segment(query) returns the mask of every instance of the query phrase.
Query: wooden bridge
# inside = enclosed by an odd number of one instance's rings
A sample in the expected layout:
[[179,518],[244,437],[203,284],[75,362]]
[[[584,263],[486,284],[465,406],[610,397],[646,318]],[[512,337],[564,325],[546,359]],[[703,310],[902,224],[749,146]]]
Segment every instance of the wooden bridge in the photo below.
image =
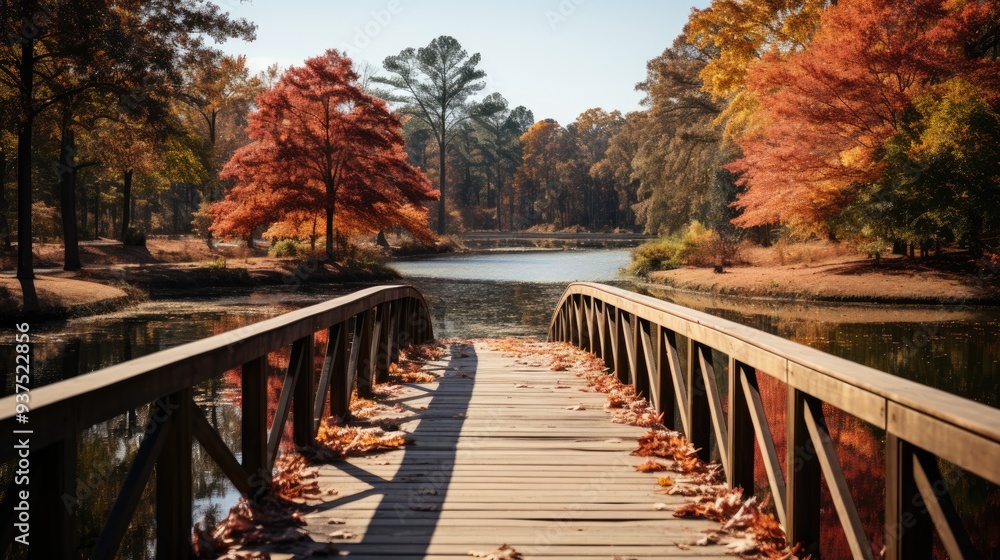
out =
[[[31,391],[30,424],[16,423],[14,397],[0,398],[0,461],[17,461],[15,430],[31,429],[30,488],[9,485],[3,496],[4,551],[25,552],[11,542],[17,491],[30,490],[30,558],[114,558],[154,471],[156,558],[190,558],[192,518],[192,443],[196,439],[243,495],[254,500],[272,469],[289,421],[295,446],[311,446],[323,414],[346,415],[352,388],[364,397],[386,377],[402,346],[432,340],[430,317],[420,293],[407,286],[373,288],[233,331]],[[684,433],[707,462],[717,456],[729,485],[750,494],[769,491],[789,542],[815,558],[828,557],[829,535],[820,528],[824,488],[853,558],[880,558],[856,505],[826,419],[832,410],[884,432],[884,510],[880,537],[886,559],[931,558],[935,535],[950,558],[977,558],[993,553],[971,539],[953,505],[938,463],[941,459],[993,484],[1000,484],[1000,411],[883,373],[729,321],[622,290],[595,284],[572,284],[553,313],[549,336],[595,353],[613,374],[650,400],[667,425]],[[466,557],[471,550],[487,554],[504,543],[527,557],[671,558],[725,556],[724,546],[690,546],[719,522],[670,516],[686,499],[655,493],[655,476],[636,472],[630,452],[643,429],[608,422],[599,394],[579,391],[581,380],[567,373],[519,363],[481,343],[458,343],[436,366],[443,374],[435,384],[410,386],[394,397],[405,414],[400,423],[415,443],[397,451],[324,465],[318,476],[339,493],[308,505],[305,531],[313,542],[332,541],[342,555],[376,558]],[[77,494],[78,433],[150,402],[155,411],[97,542],[83,548],[77,540],[76,510],[64,504]],[[238,452],[229,448],[195,402],[192,387],[237,367],[241,373],[241,440]],[[285,350],[291,355],[272,423],[268,421],[266,393],[267,355]],[[787,396],[777,412],[765,406],[760,386],[778,384]],[[315,359],[315,334],[326,332],[322,361]],[[758,452],[765,484],[754,484],[754,455]],[[316,548],[285,553],[288,558],[318,554]]]

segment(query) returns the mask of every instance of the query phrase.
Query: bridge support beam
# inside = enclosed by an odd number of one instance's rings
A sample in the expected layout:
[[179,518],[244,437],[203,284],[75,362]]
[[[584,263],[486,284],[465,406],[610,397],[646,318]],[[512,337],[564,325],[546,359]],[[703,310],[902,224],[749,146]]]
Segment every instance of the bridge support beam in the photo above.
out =
[[185,560],[191,557],[192,515],[192,432],[190,407],[192,392],[191,388],[185,388],[161,401],[170,412],[165,443],[156,463],[156,538],[157,558],[167,558]]
[[788,408],[787,425],[788,429],[786,470],[787,474],[786,537],[790,545],[802,544],[804,554],[820,559],[820,500],[821,468],[818,455],[806,425],[805,410],[809,404],[806,399],[814,399],[802,391],[788,387]]

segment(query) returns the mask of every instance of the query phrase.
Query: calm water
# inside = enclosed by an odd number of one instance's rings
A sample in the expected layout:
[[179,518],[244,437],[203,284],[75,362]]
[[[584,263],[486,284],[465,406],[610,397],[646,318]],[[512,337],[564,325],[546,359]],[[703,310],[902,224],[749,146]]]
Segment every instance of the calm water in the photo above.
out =
[[[716,299],[651,290],[653,295],[734,320],[867,365],[995,406],[1000,406],[1000,312],[995,309],[797,305],[723,298]],[[481,337],[507,335],[544,336],[554,307],[569,281],[597,281],[643,291],[649,289],[619,277],[619,269],[629,262],[628,250],[601,250],[478,254],[397,261],[393,266],[428,299],[434,318],[435,334],[440,337]],[[159,294],[155,300],[118,313],[32,327],[36,383],[51,383],[139,356],[216,334],[365,287],[361,285],[307,287],[294,291],[287,287],[246,290],[221,290],[190,297],[180,294]],[[88,482],[81,498],[81,543],[92,545],[140,439],[147,412],[144,408],[81,433],[80,476]],[[236,389],[232,375],[198,387],[198,403],[233,449],[239,450],[239,410],[231,399]],[[995,534],[1000,526],[1000,492],[960,472],[953,476],[956,498],[967,517],[980,519],[976,526]],[[238,494],[196,445],[196,490],[198,515],[223,515]],[[837,442],[873,457],[866,464],[881,464],[881,435],[873,429],[831,416],[831,425],[838,421]],[[152,499],[151,492],[124,543],[122,558],[150,558]],[[878,519],[885,489],[873,488],[860,508]],[[882,476],[847,464],[844,471],[859,484]],[[12,364],[12,347],[6,339],[0,347],[0,361]],[[784,404],[776,387],[771,405],[777,418]],[[4,392],[12,390],[12,378],[4,369]],[[872,538],[880,543],[876,523],[872,524]],[[827,557],[840,557],[841,551],[835,549]]]

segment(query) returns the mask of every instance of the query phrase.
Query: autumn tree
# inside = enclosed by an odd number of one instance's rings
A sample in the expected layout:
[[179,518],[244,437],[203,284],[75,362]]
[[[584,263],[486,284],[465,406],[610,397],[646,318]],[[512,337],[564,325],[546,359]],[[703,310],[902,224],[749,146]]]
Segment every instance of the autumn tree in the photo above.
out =
[[273,88],[257,97],[257,110],[249,116],[248,133],[253,142],[238,150],[224,167],[221,176],[236,183],[223,200],[211,207],[214,233],[224,237],[248,237],[255,228],[280,222],[290,222],[289,227],[298,227],[317,213],[324,217],[326,252],[333,256],[335,233],[371,232],[398,225],[426,241],[432,237],[426,227],[423,203],[438,198],[423,174],[407,162],[399,119],[389,111],[384,101],[363,93],[349,59],[332,49],[321,56],[307,60],[303,66],[288,69]]
[[[829,231],[833,220],[854,203],[878,204],[880,216],[910,216],[899,228],[921,229],[905,235],[933,236],[931,222],[943,225],[948,211],[956,211],[956,196],[937,196],[959,183],[975,182],[980,193],[996,188],[996,181],[981,169],[981,142],[993,137],[991,120],[998,96],[997,81],[1000,69],[995,59],[970,57],[968,48],[1000,12],[1000,3],[923,0],[903,3],[884,0],[845,0],[824,12],[821,28],[808,49],[786,57],[770,57],[748,83],[760,101],[762,126],[739,142],[745,155],[729,168],[740,173],[745,190],[737,203],[745,212],[735,222],[743,226],[777,223]],[[899,197],[913,188],[915,174],[921,183],[934,176],[933,184],[924,184],[923,210]],[[974,208],[967,207],[968,240],[973,243],[981,228]],[[968,130],[941,124],[949,116],[963,119]],[[976,162],[977,171],[962,169],[959,161]],[[990,199],[977,196],[975,206]]]
[[566,221],[569,198],[567,174],[567,166],[573,161],[570,152],[573,148],[566,129],[553,119],[546,119],[533,124],[521,137],[522,161],[517,171],[514,184],[517,207],[522,219],[522,226],[530,226],[545,223],[561,228],[567,226]]
[[438,182],[440,195],[439,199],[437,233],[446,234],[446,161],[449,147],[460,130],[460,124],[469,120],[478,114],[487,114],[498,109],[487,105],[477,105],[471,102],[471,97],[485,88],[485,72],[478,68],[480,57],[479,52],[470,56],[452,36],[441,36],[431,41],[427,46],[418,49],[408,48],[393,56],[387,57],[382,64],[390,76],[373,78],[374,82],[383,84],[393,89],[397,100],[404,103],[402,110],[422,120],[430,130],[438,149]]
[[177,82],[176,65],[184,53],[204,48],[208,39],[221,41],[231,37],[252,38],[254,29],[247,21],[234,21],[208,0],[165,0],[128,4],[88,0],[69,3],[55,0],[3,0],[0,4],[0,26],[4,39],[0,54],[0,80],[18,94],[16,110],[18,183],[18,278],[33,279],[31,242],[32,174],[32,140],[37,116],[65,99],[88,90],[104,90],[119,96],[124,107],[130,111],[150,108],[157,95]]
[[747,77],[755,72],[756,66],[765,57],[782,57],[806,48],[817,30],[822,12],[829,5],[836,4],[836,0],[713,0],[707,9],[694,9],[685,30],[686,40],[703,52],[712,52],[699,73],[705,91],[711,95],[714,101],[724,103],[719,121],[728,137],[737,137],[753,126],[757,105],[756,95],[746,87]]

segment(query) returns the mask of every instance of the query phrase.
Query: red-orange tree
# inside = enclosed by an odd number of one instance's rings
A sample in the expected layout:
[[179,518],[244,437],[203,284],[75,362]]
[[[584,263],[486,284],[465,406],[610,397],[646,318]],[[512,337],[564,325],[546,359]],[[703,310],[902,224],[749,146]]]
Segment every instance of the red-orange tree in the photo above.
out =
[[358,86],[358,75],[353,71],[351,60],[331,49],[323,55],[306,61],[303,67],[290,67],[273,88],[257,97],[257,110],[249,117],[248,132],[253,141],[235,153],[220,175],[236,182],[225,198],[210,209],[213,219],[212,232],[222,237],[250,237],[258,227],[289,222],[299,223],[306,217],[321,214],[326,222],[326,253],[333,255],[335,234],[371,233],[392,226],[402,226],[424,242],[434,238],[426,225],[426,210],[421,204],[439,198],[424,175],[406,161],[400,120],[390,112],[384,101],[368,95]]
[[976,1],[950,0],[844,0],[824,12],[819,32],[807,49],[787,57],[770,56],[748,79],[749,87],[759,97],[762,126],[739,140],[745,156],[728,167],[741,173],[746,190],[736,204],[745,211],[735,222],[744,226],[781,222],[805,226],[821,224],[853,199],[858,186],[884,180],[886,144],[890,139],[912,132],[913,119],[918,118],[917,101],[937,84],[959,77],[978,83],[996,82],[997,62],[969,56],[969,47],[996,16],[1000,4],[995,0]]

